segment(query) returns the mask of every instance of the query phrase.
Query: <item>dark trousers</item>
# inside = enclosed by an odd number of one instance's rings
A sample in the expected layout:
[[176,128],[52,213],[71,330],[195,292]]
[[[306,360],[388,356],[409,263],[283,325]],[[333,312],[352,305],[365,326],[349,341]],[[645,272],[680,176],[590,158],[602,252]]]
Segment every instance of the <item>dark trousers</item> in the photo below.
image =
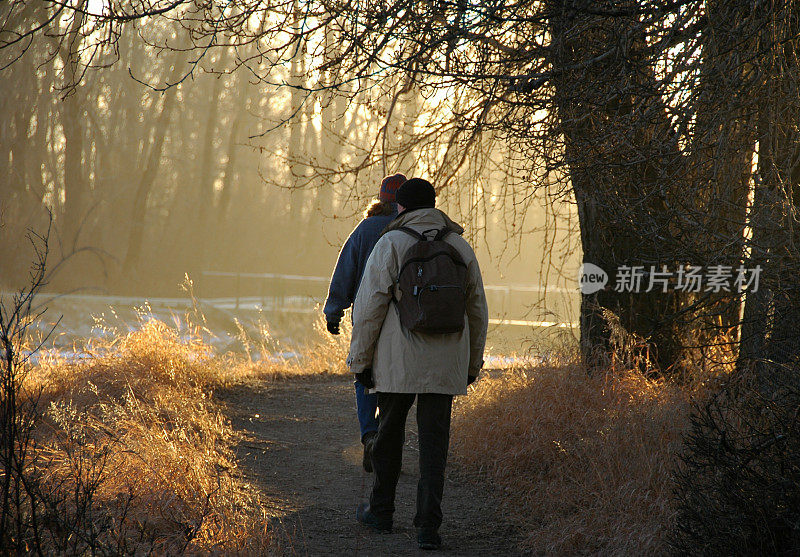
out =
[[452,395],[430,394],[378,393],[379,427],[373,450],[372,459],[375,477],[370,503],[370,511],[380,519],[391,519],[395,508],[395,493],[402,462],[402,451],[405,438],[405,426],[408,413],[416,397],[420,458],[419,462],[420,472],[417,495],[417,510],[414,522],[415,527],[438,529],[442,521],[441,503],[444,485],[444,474],[448,452],[452,399]]

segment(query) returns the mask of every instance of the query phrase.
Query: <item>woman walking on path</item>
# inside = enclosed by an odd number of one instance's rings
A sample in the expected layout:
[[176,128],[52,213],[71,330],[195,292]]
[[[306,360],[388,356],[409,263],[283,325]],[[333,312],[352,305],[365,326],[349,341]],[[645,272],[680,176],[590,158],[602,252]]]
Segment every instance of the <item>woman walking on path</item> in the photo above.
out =
[[[323,310],[329,333],[338,336],[340,323],[344,313],[354,302],[367,260],[385,227],[397,216],[397,206],[395,202],[395,192],[407,180],[404,175],[399,173],[383,178],[381,185],[378,200],[372,202],[364,213],[365,217],[349,236],[340,253],[330,283],[328,296]],[[378,429],[376,394],[365,394],[364,386],[356,381],[355,386],[357,410],[362,444],[364,448],[363,467],[368,472],[372,472],[371,453],[373,442]]]

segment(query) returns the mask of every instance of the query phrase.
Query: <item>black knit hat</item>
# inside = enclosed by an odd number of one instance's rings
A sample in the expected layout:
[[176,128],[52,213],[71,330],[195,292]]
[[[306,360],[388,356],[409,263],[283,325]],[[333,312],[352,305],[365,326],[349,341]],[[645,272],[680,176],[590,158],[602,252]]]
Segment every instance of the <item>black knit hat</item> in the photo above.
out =
[[407,210],[421,208],[435,207],[435,199],[436,193],[434,188],[430,182],[421,178],[412,178],[402,184],[396,193],[396,202]]

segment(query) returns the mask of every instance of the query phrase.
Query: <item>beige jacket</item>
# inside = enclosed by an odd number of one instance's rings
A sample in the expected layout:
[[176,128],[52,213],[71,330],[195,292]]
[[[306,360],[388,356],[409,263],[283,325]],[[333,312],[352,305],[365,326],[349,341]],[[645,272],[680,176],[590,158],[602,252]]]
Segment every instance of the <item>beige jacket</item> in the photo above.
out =
[[[466,394],[467,375],[477,375],[483,364],[483,355],[488,325],[488,310],[480,271],[474,251],[461,236],[463,228],[438,209],[426,208],[402,213],[391,222],[369,256],[353,308],[354,322],[348,362],[351,372],[358,373],[371,366],[377,392]],[[468,282],[465,327],[461,332],[444,334],[426,334],[410,332],[401,326],[398,312],[391,295],[400,296],[397,286],[398,274],[406,252],[416,240],[406,233],[394,229],[405,225],[419,232],[449,226],[455,232],[446,236],[445,240],[457,249],[468,268]]]

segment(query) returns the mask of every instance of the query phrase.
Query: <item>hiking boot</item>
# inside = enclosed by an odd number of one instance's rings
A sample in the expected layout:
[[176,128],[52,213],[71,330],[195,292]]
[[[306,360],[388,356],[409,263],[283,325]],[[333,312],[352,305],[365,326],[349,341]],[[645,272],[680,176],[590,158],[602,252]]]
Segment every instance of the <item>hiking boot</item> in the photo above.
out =
[[370,510],[368,503],[362,503],[358,506],[356,515],[359,522],[380,533],[391,533],[392,527],[392,519],[381,519],[373,514]]
[[373,473],[372,458],[372,454],[377,433],[373,431],[365,434],[362,440],[363,446],[364,447],[362,464],[365,471],[369,473]]
[[425,550],[436,550],[441,548],[442,541],[440,536],[436,530],[428,528],[417,528],[417,539],[419,548]]

